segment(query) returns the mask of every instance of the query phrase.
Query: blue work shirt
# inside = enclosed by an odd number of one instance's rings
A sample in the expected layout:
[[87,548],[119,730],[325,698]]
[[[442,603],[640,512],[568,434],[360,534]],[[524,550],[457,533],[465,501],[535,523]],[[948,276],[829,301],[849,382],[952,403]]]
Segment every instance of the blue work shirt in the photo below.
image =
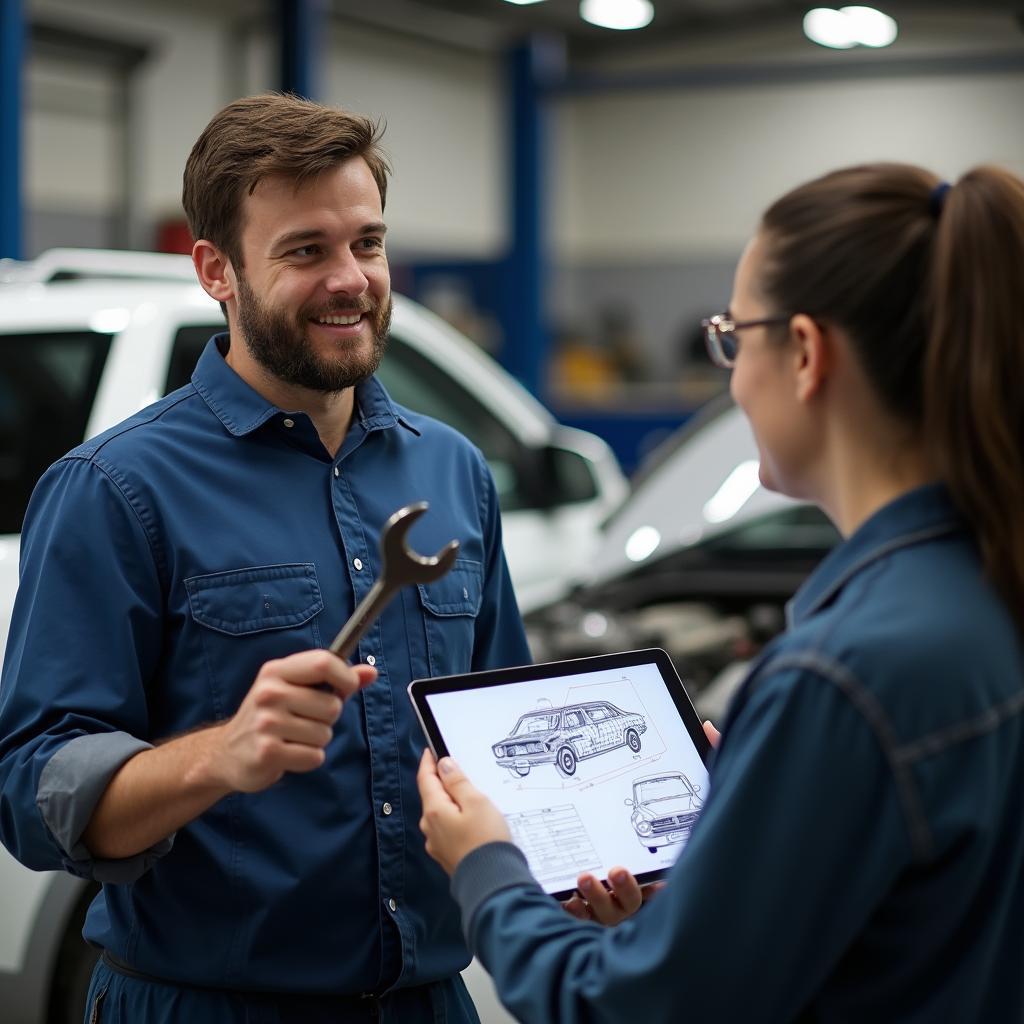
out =
[[[308,415],[278,410],[242,381],[222,358],[223,336],[206,346],[190,384],[79,447],[49,469],[36,488],[27,513],[21,553],[21,579],[0,689],[0,839],[21,862],[34,869],[62,869],[106,883],[87,916],[85,937],[142,973],[197,987],[305,993],[357,993],[422,984],[455,975],[469,960],[444,875],[424,852],[414,775],[425,742],[404,690],[411,679],[527,662],[530,658],[503,554],[496,490],[481,452],[449,427],[394,405],[375,377],[356,387],[354,419],[337,457],[330,457]],[[328,644],[381,571],[378,543],[382,525],[398,507],[425,499],[431,507],[409,534],[410,547],[431,555],[454,538],[461,544],[454,570],[434,584],[403,588],[360,642],[357,659],[375,664],[380,678],[345,706],[320,770],[289,775],[262,793],[230,795],[153,850],[123,861],[96,861],[80,839],[107,781],[127,758],[158,741],[233,715],[264,661]]]
[[453,880],[472,947],[494,977],[501,997],[524,1022],[684,1022],[1021,1021],[1024,1017],[1024,663],[1020,630],[984,577],[975,545],[940,486],[928,486],[906,494],[879,511],[827,557],[789,605],[790,630],[766,648],[733,703],[711,771],[708,801],[664,891],[615,930],[573,920],[534,884],[519,852],[509,844],[488,844],[463,859]]

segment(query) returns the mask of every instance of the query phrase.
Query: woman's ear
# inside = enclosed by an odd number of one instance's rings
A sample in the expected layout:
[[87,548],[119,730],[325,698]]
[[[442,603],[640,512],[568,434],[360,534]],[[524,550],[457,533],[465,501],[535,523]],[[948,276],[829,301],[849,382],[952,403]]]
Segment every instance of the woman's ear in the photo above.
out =
[[211,242],[201,239],[195,242],[192,252],[192,259],[201,286],[211,297],[219,302],[226,302],[235,297],[236,293],[235,275],[230,260]]
[[832,359],[831,345],[832,341],[826,328],[805,314],[797,314],[790,321],[790,332],[795,348],[794,358],[796,362],[795,370],[796,396],[799,401],[807,402],[819,394],[831,369]]

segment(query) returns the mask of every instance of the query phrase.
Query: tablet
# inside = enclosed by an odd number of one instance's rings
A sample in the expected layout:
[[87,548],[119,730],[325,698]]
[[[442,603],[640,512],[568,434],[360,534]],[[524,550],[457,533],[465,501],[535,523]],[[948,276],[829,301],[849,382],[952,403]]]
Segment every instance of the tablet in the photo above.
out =
[[514,842],[522,849],[536,878],[548,893],[562,900],[575,892],[578,873],[588,870],[603,879],[610,866],[623,865],[643,883],[662,877],[683,849],[702,807],[708,784],[706,763],[710,748],[700,721],[666,652],[653,649],[413,681],[407,691],[435,756],[452,755],[471,780],[496,803],[508,821]]

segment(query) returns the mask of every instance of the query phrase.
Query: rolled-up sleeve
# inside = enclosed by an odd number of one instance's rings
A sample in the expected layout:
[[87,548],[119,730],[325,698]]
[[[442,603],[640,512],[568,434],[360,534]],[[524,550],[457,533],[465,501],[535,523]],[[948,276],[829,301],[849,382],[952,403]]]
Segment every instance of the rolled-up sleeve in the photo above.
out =
[[28,508],[22,539],[20,579],[0,685],[0,840],[24,865],[37,870],[60,869],[102,881],[130,882],[171,847],[172,837],[137,856],[120,861],[95,861],[80,839],[110,779],[129,758],[150,747],[146,687],[159,662],[162,640],[162,590],[155,549],[146,527],[146,512],[135,503],[128,484],[96,459],[70,457],[53,466],[39,483]]

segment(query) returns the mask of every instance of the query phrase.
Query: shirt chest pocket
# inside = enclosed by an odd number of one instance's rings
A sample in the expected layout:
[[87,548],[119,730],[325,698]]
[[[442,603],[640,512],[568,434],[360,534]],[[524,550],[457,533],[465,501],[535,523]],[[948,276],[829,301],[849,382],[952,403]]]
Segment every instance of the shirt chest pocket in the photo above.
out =
[[451,571],[443,578],[430,584],[417,586],[423,614],[430,677],[471,671],[477,619],[481,606],[483,579],[482,563],[467,559],[457,559]]
[[248,690],[263,662],[303,650],[322,646],[318,621],[323,601],[314,565],[310,562],[245,568],[191,577],[185,580],[192,620],[198,627],[216,713],[220,716],[232,715]]

